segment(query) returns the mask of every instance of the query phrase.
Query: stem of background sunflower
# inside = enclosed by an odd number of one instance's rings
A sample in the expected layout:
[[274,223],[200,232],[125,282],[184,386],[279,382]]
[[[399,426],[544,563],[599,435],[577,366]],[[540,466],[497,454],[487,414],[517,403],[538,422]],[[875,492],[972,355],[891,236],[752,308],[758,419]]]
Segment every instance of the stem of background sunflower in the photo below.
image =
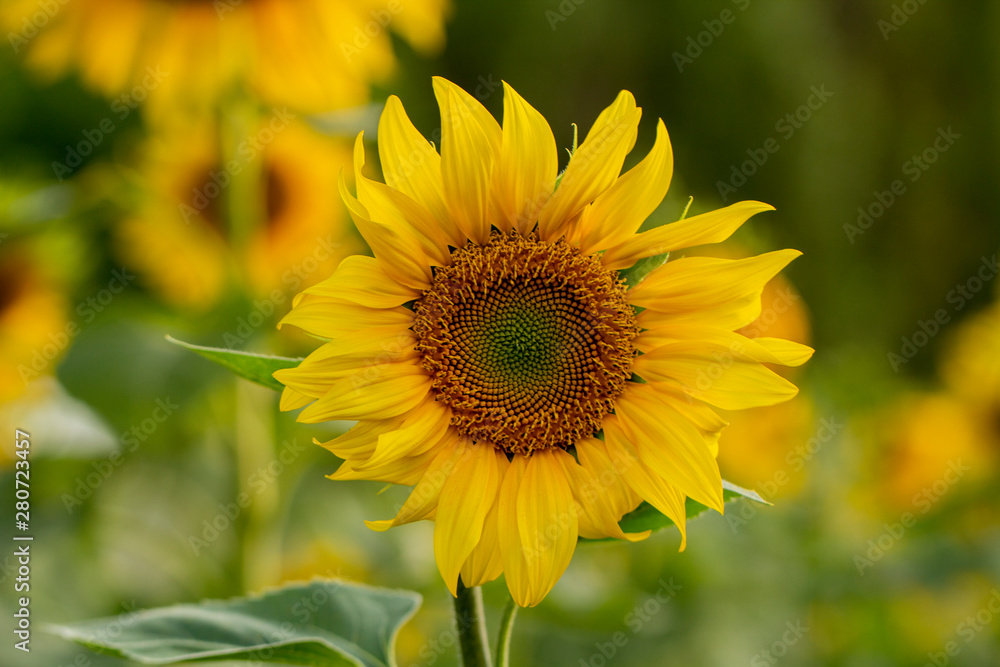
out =
[[279,473],[272,475],[275,455],[274,391],[235,377],[236,388],[235,455],[237,466],[239,498],[253,498],[252,504],[243,508],[242,561],[242,583],[245,591],[254,591],[274,581],[280,573],[281,547],[280,523],[276,520],[281,498]]
[[481,591],[480,587],[467,588],[459,578],[454,602],[456,629],[458,634],[461,649],[461,663],[463,667],[492,667],[489,653],[484,610]]
[[220,111],[221,153],[224,160],[218,172],[227,174],[230,180],[227,186],[220,185],[220,189],[225,190],[223,198],[226,204],[229,245],[237,256],[244,250],[254,230],[260,229],[263,220],[265,183],[264,178],[263,157],[256,141],[260,112],[257,102],[238,92],[233,92],[229,101]]
[[510,599],[505,609],[501,622],[498,635],[496,651],[496,667],[509,667],[509,656],[511,640],[513,632],[514,621],[518,610],[518,606],[513,599]]

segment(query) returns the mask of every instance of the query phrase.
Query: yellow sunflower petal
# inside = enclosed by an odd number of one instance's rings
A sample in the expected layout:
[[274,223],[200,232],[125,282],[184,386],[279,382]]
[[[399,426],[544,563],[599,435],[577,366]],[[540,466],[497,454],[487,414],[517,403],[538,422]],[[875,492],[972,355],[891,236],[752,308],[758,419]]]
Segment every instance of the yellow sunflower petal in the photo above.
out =
[[718,466],[700,431],[687,419],[671,407],[656,391],[655,384],[632,384],[616,402],[615,409],[619,424],[628,436],[641,461],[650,469],[668,481],[681,492],[706,506],[722,511],[722,481]]
[[446,435],[449,429],[451,411],[429,394],[422,403],[409,412],[400,428],[381,434],[378,439],[376,447],[369,459],[357,465],[355,469],[363,471],[367,468],[379,466],[388,461],[408,456],[413,456],[421,454],[436,446]]
[[480,445],[465,441],[464,450],[455,463],[455,467],[441,491],[435,519],[434,542],[434,551],[439,570],[449,590],[455,595],[461,568],[481,538],[486,515],[495,502],[499,478],[495,447],[487,445]]
[[602,257],[602,261],[608,269],[622,269],[631,266],[640,259],[681,249],[701,245],[719,243],[727,239],[747,220],[755,214],[775,209],[770,205],[754,201],[742,201],[727,207],[655,228],[634,236],[617,246],[608,249]]
[[[496,497],[485,518],[482,535],[479,542],[463,565],[460,573],[463,583],[469,587],[478,586],[493,580],[502,575],[502,563],[500,555],[498,532],[498,520],[499,510],[497,505],[499,496],[500,486],[498,481]],[[498,480],[503,479],[509,464],[505,456],[499,450],[495,450],[495,458],[498,468]]]
[[521,541],[517,510],[519,493],[527,462],[527,457],[515,455],[502,480],[498,500],[497,526],[500,552],[505,579],[512,598],[520,606],[528,606],[532,596],[524,552]]
[[614,103],[601,113],[584,140],[570,159],[555,192],[539,213],[539,234],[544,241],[555,241],[564,233],[570,221],[580,214],[583,208],[611,186],[619,176],[625,157],[634,144],[641,115],[630,92],[622,91]]
[[297,305],[306,294],[339,299],[376,308],[394,308],[419,297],[421,293],[390,278],[376,258],[360,256],[350,256],[342,260],[335,272],[328,278],[306,289],[294,298],[293,305]]
[[439,224],[441,229],[454,246],[459,246],[465,239],[451,217],[445,201],[441,167],[441,158],[433,144],[426,140],[414,126],[407,115],[399,98],[394,95],[388,99],[378,127],[378,145],[381,164],[386,184],[402,192],[421,204]]
[[383,433],[394,430],[402,423],[402,416],[391,419],[359,422],[353,426],[345,433],[329,441],[316,443],[342,459],[364,459],[370,457],[377,445],[379,436]]
[[688,394],[722,409],[733,410],[776,404],[794,397],[798,391],[794,385],[761,364],[725,345],[698,341],[679,341],[666,344],[636,358],[633,371],[648,382],[673,381],[679,382]]
[[[715,326],[689,324],[691,317],[686,320],[676,319],[656,323],[652,330],[642,332],[636,340],[636,346],[645,353],[651,351],[668,343],[682,341],[712,343],[729,348],[732,352],[748,359],[764,363],[791,366],[798,366],[806,362],[815,351],[808,346],[788,340],[773,338],[748,338],[740,333]],[[643,322],[650,324],[656,318],[646,317]]]
[[662,327],[669,333],[680,325],[711,326],[731,330],[747,325],[759,316],[761,311],[761,295],[766,284],[801,253],[795,250],[780,250],[740,260],[730,260],[707,257],[686,257],[667,262],[628,292],[629,303],[647,309],[639,315],[644,327],[651,330]]
[[622,477],[622,471],[617,468],[611,459],[604,441],[594,438],[584,438],[576,443],[577,455],[581,466],[591,472],[600,482],[604,491],[604,499],[611,507],[612,513],[620,517],[636,508],[642,500]]
[[414,487],[394,518],[387,520],[365,522],[370,529],[381,532],[393,527],[434,517],[442,488],[454,470],[456,457],[464,450],[459,447],[460,438],[449,438],[444,441]]
[[409,196],[382,183],[369,179],[358,169],[356,174],[358,199],[368,212],[372,220],[388,227],[405,237],[414,237],[433,265],[442,265],[450,255],[448,245],[451,241],[438,222],[427,209]]
[[[651,531],[629,534],[625,534],[617,523],[623,515],[611,500],[613,494],[610,488],[625,483],[611,466],[596,471],[583,464],[583,455],[579,463],[569,454],[563,453],[558,459],[566,474],[575,500],[580,536],[593,539],[608,537],[633,541],[638,541],[647,538]],[[577,443],[577,451],[586,446],[581,443]]]
[[796,250],[785,249],[743,259],[733,260],[710,257],[686,257],[670,261],[655,270],[640,283],[629,290],[629,302],[638,306],[663,312],[694,310],[699,304],[712,304],[740,299],[747,293],[756,294],[770,280],[802,253]]
[[279,404],[279,409],[283,411],[295,410],[304,406],[313,401],[315,397],[307,395],[286,387],[282,392]]
[[357,383],[378,374],[391,364],[405,362],[415,359],[419,353],[411,346],[404,347],[392,354],[382,351],[357,354],[333,355],[328,352],[332,348],[336,349],[336,344],[326,344],[311,354],[296,367],[276,371],[272,376],[283,384],[306,395],[316,398],[323,396],[335,382],[345,378],[354,378]]
[[416,339],[408,327],[400,333],[392,327],[387,328],[388,333],[381,335],[373,335],[380,326],[363,326],[359,329],[343,329],[342,332],[353,332],[346,338],[336,337],[329,342],[322,345],[307,356],[300,365],[309,365],[328,359],[339,357],[349,357],[356,358],[367,357],[382,363],[402,360],[414,356]]
[[301,303],[290,311],[281,321],[279,326],[290,324],[319,337],[330,339],[354,337],[363,332],[369,335],[391,336],[396,334],[404,335],[413,322],[413,312],[402,307],[388,308],[373,308],[358,304],[328,300],[315,300]]
[[489,211],[494,164],[500,150],[501,130],[495,120],[477,100],[456,85],[440,77],[435,77],[433,81],[435,94],[440,108],[442,127],[441,163],[444,193],[448,207],[456,224],[466,237],[481,244],[488,240],[490,229]]
[[681,535],[680,550],[684,550],[686,543],[686,515],[685,496],[658,474],[652,471],[645,465],[629,440],[625,435],[615,415],[605,419],[604,428],[608,453],[616,467],[636,493],[673,521],[678,528]]
[[769,356],[765,357],[761,356],[758,360],[770,363],[775,363],[793,367],[802,365],[811,358],[814,352],[813,348],[803,344],[783,339],[762,337],[750,339],[757,345],[765,349]]
[[525,101],[514,89],[504,82],[504,107],[502,140],[495,182],[498,200],[504,216],[500,222],[502,231],[515,229],[526,236],[533,228],[541,209],[553,192],[558,169],[558,160],[555,140],[548,123],[542,115]]
[[426,452],[417,456],[407,457],[388,462],[381,466],[360,471],[355,469],[357,462],[353,460],[345,460],[334,474],[326,475],[328,479],[337,481],[352,480],[370,480],[402,485],[413,485],[419,481],[437,453],[435,452]]
[[324,421],[343,419],[347,420],[378,419],[390,418],[408,411],[421,402],[430,390],[430,379],[417,363],[400,363],[387,366],[373,378],[347,378],[337,381],[326,394],[300,413],[298,420],[305,423],[316,423]]
[[585,209],[579,225],[580,247],[581,252],[588,253],[623,243],[635,234],[646,219],[661,203],[669,188],[673,169],[673,155],[669,137],[663,121],[658,120],[656,140],[649,154],[635,167],[623,175],[606,191],[600,195]]
[[723,430],[730,423],[719,415],[705,402],[694,398],[684,392],[682,387],[674,383],[654,383],[660,397],[678,412],[693,423],[702,433],[713,457],[717,457],[720,437]]
[[430,286],[431,278],[430,264],[417,238],[404,236],[383,224],[372,221],[367,209],[349,192],[343,172],[338,183],[340,194],[359,232],[368,244],[384,270],[391,278],[412,289],[423,290]]
[[535,451],[528,459],[517,497],[517,519],[530,594],[524,606],[534,606],[544,598],[562,575],[571,560],[578,538],[578,522],[572,493],[565,471],[559,461],[559,456],[566,453],[554,448]]

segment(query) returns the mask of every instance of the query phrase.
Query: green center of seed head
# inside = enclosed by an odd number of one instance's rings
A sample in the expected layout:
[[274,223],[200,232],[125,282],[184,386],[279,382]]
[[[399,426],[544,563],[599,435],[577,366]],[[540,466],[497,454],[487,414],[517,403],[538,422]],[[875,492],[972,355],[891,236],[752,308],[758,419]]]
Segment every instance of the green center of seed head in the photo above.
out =
[[477,347],[483,350],[484,370],[490,371],[498,381],[517,387],[529,388],[549,385],[555,380],[560,366],[560,360],[569,346],[569,335],[555,310],[546,310],[542,304],[535,302],[521,290],[508,288],[512,298],[502,305],[490,304],[496,308],[493,313],[484,313]]

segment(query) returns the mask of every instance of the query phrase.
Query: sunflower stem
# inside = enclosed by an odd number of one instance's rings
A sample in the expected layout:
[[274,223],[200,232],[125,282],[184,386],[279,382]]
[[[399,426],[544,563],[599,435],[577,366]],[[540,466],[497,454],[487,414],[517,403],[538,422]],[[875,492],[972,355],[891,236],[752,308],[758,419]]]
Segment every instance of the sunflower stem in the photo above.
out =
[[454,603],[456,628],[461,648],[461,663],[463,667],[492,667],[489,653],[484,610],[481,591],[480,587],[467,588],[459,578]]
[[497,640],[496,657],[496,667],[509,667],[509,655],[514,623],[518,610],[518,606],[512,598],[508,603],[504,611],[500,626]]

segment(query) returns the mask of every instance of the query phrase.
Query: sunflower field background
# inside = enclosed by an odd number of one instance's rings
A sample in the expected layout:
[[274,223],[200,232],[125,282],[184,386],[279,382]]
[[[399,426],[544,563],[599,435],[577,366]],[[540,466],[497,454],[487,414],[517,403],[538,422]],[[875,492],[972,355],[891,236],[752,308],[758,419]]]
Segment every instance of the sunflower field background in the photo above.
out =
[[[375,534],[363,521],[390,517],[405,494],[376,482],[330,482],[339,460],[311,442],[328,440],[350,424],[303,425],[278,410],[278,393],[241,380],[168,340],[299,357],[316,347],[306,335],[275,327],[300,290],[328,276],[345,255],[369,253],[342,205],[336,185],[359,129],[371,139],[385,98],[398,94],[418,129],[437,144],[441,128],[430,77],[448,77],[500,116],[505,80],[549,120],[561,149],[625,88],[652,119],[663,118],[673,143],[675,168],[670,192],[644,228],[675,221],[693,196],[692,214],[751,198],[775,205],[712,253],[737,258],[781,247],[805,253],[768,287],[754,332],[810,344],[818,352],[804,368],[787,371],[802,392],[791,402],[730,416],[718,453],[723,477],[760,493],[773,507],[738,501],[689,523],[686,551],[676,530],[663,530],[642,543],[585,543],[544,603],[519,615],[512,665],[829,665],[1000,665],[1000,210],[993,183],[1000,172],[1000,5],[991,2],[718,0],[708,2],[572,0],[300,0],[3,0],[0,11],[0,423],[4,431],[0,462],[2,664],[89,667],[131,663],[92,653],[42,630],[45,626],[177,603],[243,595],[287,582],[326,577],[421,591],[425,604],[398,636],[401,666],[457,665],[450,601],[435,568],[428,522]],[[15,513],[15,429],[31,433],[30,562],[31,655],[15,650],[18,570]],[[507,596],[502,581],[484,586],[488,619],[498,619]],[[628,168],[653,145],[655,122],[643,122]]]

